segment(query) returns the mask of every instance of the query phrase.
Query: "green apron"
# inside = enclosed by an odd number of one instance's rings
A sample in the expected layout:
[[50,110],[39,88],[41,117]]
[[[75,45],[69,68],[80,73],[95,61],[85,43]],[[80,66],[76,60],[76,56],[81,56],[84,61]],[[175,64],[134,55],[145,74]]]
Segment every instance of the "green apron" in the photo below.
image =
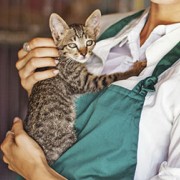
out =
[[[180,58],[180,43],[179,43],[165,56],[164,56],[155,69],[152,75],[141,81],[131,90],[119,86],[113,85],[97,93],[87,94],[79,98],[77,102],[77,114],[76,127],[78,138],[77,144],[75,144],[59,158],[53,166],[56,171],[70,180],[133,180],[135,172],[137,160],[137,150],[139,127],[139,122],[146,94],[151,91],[155,91],[154,85],[157,83],[159,75],[167,69]],[[110,27],[100,38],[101,39],[114,36],[118,32],[133,19],[143,13],[139,11],[139,13],[124,19]]]
[[53,166],[56,171],[70,180],[133,180],[135,172],[137,160],[137,148],[138,142],[139,122],[146,94],[155,90],[154,86],[158,80],[158,76],[176,62],[180,57],[180,43],[178,43],[167,55],[163,57],[156,67],[152,75],[139,82],[132,90],[129,90],[119,86],[113,85],[106,89],[98,93],[85,95],[80,98],[77,103],[77,115],[76,126],[78,137],[78,142],[62,155]]
[[[139,127],[139,122],[146,94],[151,91],[155,91],[154,85],[157,84],[158,76],[167,69],[175,62],[179,59],[180,55],[179,48],[180,50],[180,43],[179,43],[165,56],[164,56],[155,69],[152,75],[141,81],[131,90],[119,86],[113,85],[101,91],[102,92],[88,94],[81,96],[77,101],[77,113],[76,128],[78,137],[78,141],[59,158],[52,167],[56,171],[70,180],[133,180],[137,161],[137,151]],[[113,36],[117,33],[127,24],[133,19],[140,15],[142,12],[139,13],[124,19],[109,28],[100,38],[101,39]]]

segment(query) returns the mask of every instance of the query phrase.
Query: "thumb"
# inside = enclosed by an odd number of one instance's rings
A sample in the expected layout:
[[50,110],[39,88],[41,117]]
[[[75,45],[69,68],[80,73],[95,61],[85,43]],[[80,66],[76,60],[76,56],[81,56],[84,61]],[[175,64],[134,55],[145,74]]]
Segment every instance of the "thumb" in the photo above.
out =
[[1,149],[4,154],[6,154],[6,151],[10,149],[9,148],[14,142],[14,133],[12,131],[8,131],[6,134],[6,138],[4,140],[1,145]]
[[21,119],[17,117],[14,119],[13,127],[12,125],[12,130],[10,131],[14,132],[15,135],[17,135],[23,132],[24,131],[23,127],[23,123]]

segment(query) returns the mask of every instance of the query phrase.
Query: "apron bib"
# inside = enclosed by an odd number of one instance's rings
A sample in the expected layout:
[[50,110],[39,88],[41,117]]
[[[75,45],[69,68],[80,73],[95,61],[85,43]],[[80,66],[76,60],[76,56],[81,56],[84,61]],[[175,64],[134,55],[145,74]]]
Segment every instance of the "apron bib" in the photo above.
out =
[[[56,171],[70,180],[133,180],[137,161],[137,151],[139,128],[139,122],[146,94],[150,91],[155,91],[154,86],[157,82],[159,75],[171,66],[174,62],[178,60],[180,55],[179,49],[180,47],[180,43],[178,43],[159,63],[151,76],[141,81],[131,90],[119,86],[113,85],[97,93],[93,93],[84,95],[79,98],[76,103],[77,109],[76,129],[78,138],[78,141],[57,160],[52,167]],[[133,19],[141,15],[142,11],[118,22],[108,29],[100,38],[101,39],[114,36],[118,32]]]

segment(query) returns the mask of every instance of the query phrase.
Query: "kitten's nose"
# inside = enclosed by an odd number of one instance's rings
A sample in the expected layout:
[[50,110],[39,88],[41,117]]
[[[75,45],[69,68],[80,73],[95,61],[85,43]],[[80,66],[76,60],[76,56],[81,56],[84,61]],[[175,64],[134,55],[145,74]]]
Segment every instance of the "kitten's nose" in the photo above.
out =
[[85,48],[81,48],[80,50],[79,48],[79,53],[84,57],[85,57],[87,53],[87,49]]

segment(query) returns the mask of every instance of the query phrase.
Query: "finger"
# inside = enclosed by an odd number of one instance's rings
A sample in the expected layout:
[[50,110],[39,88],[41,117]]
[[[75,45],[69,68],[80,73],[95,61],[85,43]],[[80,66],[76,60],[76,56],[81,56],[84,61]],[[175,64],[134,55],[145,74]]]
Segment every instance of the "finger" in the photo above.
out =
[[54,58],[59,56],[58,50],[55,48],[50,47],[48,48],[40,48],[34,49],[27,54],[24,58],[18,60],[16,64],[16,68],[19,70],[23,68],[30,59],[35,58],[42,58],[49,57],[53,58],[54,56]]
[[56,47],[56,46],[52,38],[36,38],[32,39],[29,43],[30,49],[33,49],[39,47]]
[[7,165],[9,163],[8,159],[4,156],[3,157],[3,163],[4,161]]
[[14,119],[14,122],[11,130],[14,134],[16,136],[23,132],[24,132],[23,125],[23,123],[21,119],[17,117]]
[[8,169],[15,172],[14,167],[13,169],[11,165],[8,165]]
[[[40,72],[33,73],[32,75],[23,80],[22,80],[21,84],[22,83],[23,86],[27,87],[28,90],[30,87],[31,90],[32,88],[32,86],[39,81],[45,80],[46,79],[51,78],[55,76],[59,73],[59,70],[55,69],[51,69],[49,70],[48,70]],[[27,84],[23,84],[23,82],[24,80],[24,83],[28,83]],[[29,84],[29,88],[28,87],[28,85]]]
[[33,58],[23,67],[25,68],[23,68],[19,71],[19,75],[21,78],[22,79],[26,78],[32,74],[35,70],[35,69],[45,67],[55,67],[58,63],[60,61],[53,59],[55,58]]
[[38,72],[34,73],[28,77],[24,79],[21,79],[21,83],[22,87],[24,87],[28,93],[29,96],[31,93],[32,88],[36,82],[37,83],[39,81],[54,77],[59,73],[59,71],[55,69],[50,69],[52,70],[41,71],[43,72]]
[[1,149],[4,154],[8,153],[6,152],[9,151],[10,146],[14,143],[14,133],[12,131],[8,131],[6,134],[6,137],[1,145]]
[[[28,42],[29,45],[31,50],[32,50],[38,47],[56,47],[52,38],[35,38]],[[27,53],[23,48],[18,52],[18,56],[20,60],[21,59],[26,55],[27,55],[28,51]]]
[[10,171],[15,171],[13,167],[10,165],[10,162],[4,155],[3,158],[4,163],[8,164],[8,169],[12,170]]
[[19,50],[18,53],[18,58],[21,59],[28,54],[27,50],[26,52],[23,48]]
[[14,136],[14,132],[10,131],[9,130],[6,134],[6,138],[11,137],[9,136]]

